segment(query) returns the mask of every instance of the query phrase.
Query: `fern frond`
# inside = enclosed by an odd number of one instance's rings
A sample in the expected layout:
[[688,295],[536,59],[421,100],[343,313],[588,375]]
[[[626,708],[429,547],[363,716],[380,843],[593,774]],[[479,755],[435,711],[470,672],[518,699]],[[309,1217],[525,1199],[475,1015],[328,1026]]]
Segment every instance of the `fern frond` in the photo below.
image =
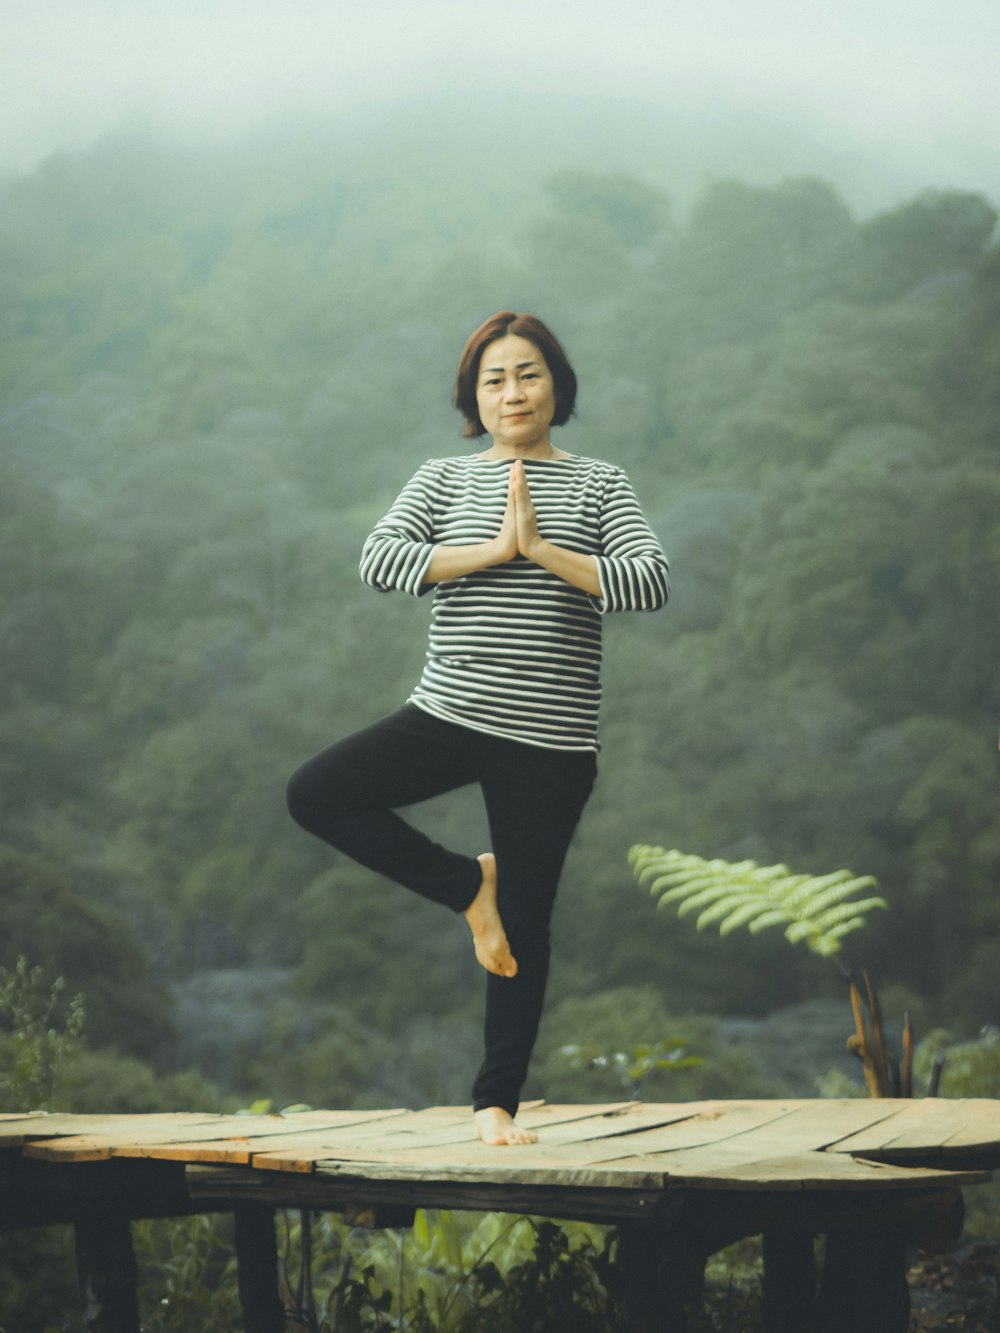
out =
[[[717,922],[724,922],[742,908],[748,906],[745,894],[726,892],[699,915],[695,927],[700,931]],[[759,910],[756,903],[749,904],[754,911]],[[722,924],[719,931],[722,933]]]
[[746,901],[721,923],[719,929],[720,936],[724,937],[736,930],[748,924],[752,919],[760,914],[763,909],[761,904],[754,900]]
[[729,892],[728,887],[715,884],[700,888],[696,891],[688,894],[680,904],[678,908],[678,917],[687,916],[687,915],[717,901],[723,894]]
[[676,875],[669,877],[664,877],[654,883],[665,886],[661,897],[668,902],[680,901],[698,893],[705,889],[710,889],[715,892],[724,892],[727,886],[719,884],[717,880],[709,876],[701,876],[688,878]]
[[[841,903],[861,889],[872,887],[877,883],[872,876],[852,878],[845,881],[839,877],[844,872],[839,872],[835,882],[825,889],[808,896],[801,909],[804,916],[819,917],[831,907]],[[878,898],[877,902],[882,906],[886,906],[884,900]],[[832,880],[833,876],[826,876],[826,880]]]
[[836,928],[843,923],[857,918],[866,912],[877,909],[887,909],[887,903],[880,897],[873,897],[859,901],[844,903],[827,911],[818,918],[815,923],[824,934]]
[[748,924],[748,929],[750,933],[755,935],[774,925],[780,925],[793,919],[789,910],[783,906],[777,906],[764,911]]
[[857,876],[845,869],[818,876],[791,872],[786,865],[761,866],[749,859],[734,864],[721,859],[706,860],[688,853],[637,844],[628,854],[639,883],[648,884],[651,896],[658,899],[658,907],[675,906],[679,917],[696,914],[699,931],[718,923],[720,936],[745,928],[754,935],[774,926],[785,925],[785,937],[792,943],[805,943],[809,949],[826,957],[839,952],[841,938],[864,925],[868,912],[888,906],[880,896],[858,899],[856,895],[877,885],[872,876]]

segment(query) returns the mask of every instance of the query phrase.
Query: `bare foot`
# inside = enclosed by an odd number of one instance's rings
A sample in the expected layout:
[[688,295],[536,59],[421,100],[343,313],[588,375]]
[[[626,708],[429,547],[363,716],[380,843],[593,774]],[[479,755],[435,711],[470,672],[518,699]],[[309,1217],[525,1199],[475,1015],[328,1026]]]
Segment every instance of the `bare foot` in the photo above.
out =
[[496,878],[496,864],[494,854],[489,853],[478,856],[483,872],[482,882],[476,897],[464,913],[473,935],[476,958],[486,970],[497,975],[510,978],[516,975],[517,965],[511,953],[509,945],[497,907]]
[[532,1131],[519,1127],[507,1111],[499,1107],[489,1107],[473,1113],[478,1137],[487,1145],[519,1145],[538,1142],[538,1135]]

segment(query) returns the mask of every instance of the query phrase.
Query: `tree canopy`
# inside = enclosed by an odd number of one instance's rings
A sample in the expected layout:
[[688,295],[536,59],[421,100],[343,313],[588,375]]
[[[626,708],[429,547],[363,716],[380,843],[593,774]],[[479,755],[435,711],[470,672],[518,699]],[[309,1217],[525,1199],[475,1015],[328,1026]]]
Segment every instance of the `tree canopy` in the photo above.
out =
[[[71,974],[102,1039],[131,1051],[169,1043],[168,992],[222,969],[282,969],[272,1019],[275,1079],[294,1096],[306,1046],[335,1012],[353,1096],[387,1081],[364,1075],[363,1034],[399,1053],[414,1020],[414,988],[427,992],[426,1021],[464,1032],[474,968],[432,913],[301,836],[283,812],[284,776],[308,753],[404,701],[420,669],[428,604],[372,596],[355,574],[366,530],[422,459],[465,450],[448,392],[466,333],[494,308],[532,308],[557,329],[581,378],[578,415],[558,443],[624,464],[672,562],[674,602],[661,616],[608,622],[601,779],[568,866],[557,914],[553,1002],[630,986],[654,987],[671,1013],[765,1012],[830,984],[790,950],[688,937],[636,900],[625,854],[634,842],[657,840],[701,854],[875,874],[891,910],[870,927],[866,959],[881,979],[921,992],[940,1020],[973,1030],[998,1016],[1000,824],[995,795],[1000,646],[1000,264],[993,207],[978,195],[930,191],[861,222],[822,180],[710,184],[684,220],[643,180],[573,168],[525,194],[513,215],[428,171],[391,179],[338,152],[298,154],[276,141],[204,153],[121,139],[0,184],[3,368],[0,374],[0,772],[5,912],[18,929],[0,932],[0,963],[26,950]],[[475,802],[463,794],[416,818],[474,853],[486,834]],[[315,1026],[287,1036],[281,1005],[293,994]],[[424,937],[424,974],[407,975],[398,942]],[[37,893],[43,907],[29,930],[19,905]]]

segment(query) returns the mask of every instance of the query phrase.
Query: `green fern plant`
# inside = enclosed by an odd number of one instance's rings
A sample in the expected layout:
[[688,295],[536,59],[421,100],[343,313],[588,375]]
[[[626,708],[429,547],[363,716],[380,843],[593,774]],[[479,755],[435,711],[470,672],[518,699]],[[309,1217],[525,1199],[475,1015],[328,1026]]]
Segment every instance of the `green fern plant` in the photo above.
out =
[[743,927],[753,934],[783,924],[785,937],[793,944],[804,942],[811,951],[829,958],[840,952],[842,938],[864,926],[867,913],[888,906],[880,896],[856,896],[875,887],[875,878],[841,870],[820,876],[791,873],[786,865],[762,866],[751,860],[734,863],[719,859],[710,860],[657,846],[635,845],[628,856],[640,884],[647,884],[660,909],[676,905],[680,918],[695,913],[698,931],[716,925],[723,937]]
[[876,887],[875,878],[841,870],[820,876],[791,873],[786,865],[762,867],[750,860],[734,863],[719,859],[710,860],[657,846],[634,845],[628,856],[640,884],[647,884],[659,907],[676,905],[679,917],[697,912],[696,924],[700,931],[717,924],[721,937],[743,927],[753,934],[783,924],[786,939],[793,944],[804,942],[812,952],[837,962],[847,980],[855,1030],[847,1044],[862,1062],[867,1090],[872,1097],[912,1096],[913,1034],[908,1013],[904,1018],[899,1058],[887,1046],[879,1000],[866,970],[857,975],[839,958],[843,938],[864,926],[869,912],[889,905],[878,895],[856,896]]

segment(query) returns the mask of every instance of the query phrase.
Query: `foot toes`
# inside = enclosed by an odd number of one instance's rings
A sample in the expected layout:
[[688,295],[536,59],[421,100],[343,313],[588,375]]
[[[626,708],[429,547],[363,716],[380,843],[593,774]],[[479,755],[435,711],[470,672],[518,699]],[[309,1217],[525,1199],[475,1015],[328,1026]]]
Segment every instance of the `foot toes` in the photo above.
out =
[[516,1145],[530,1144],[538,1141],[538,1135],[531,1130],[523,1129],[517,1125],[509,1114],[501,1108],[491,1107],[474,1113],[477,1134],[484,1143],[491,1146]]

